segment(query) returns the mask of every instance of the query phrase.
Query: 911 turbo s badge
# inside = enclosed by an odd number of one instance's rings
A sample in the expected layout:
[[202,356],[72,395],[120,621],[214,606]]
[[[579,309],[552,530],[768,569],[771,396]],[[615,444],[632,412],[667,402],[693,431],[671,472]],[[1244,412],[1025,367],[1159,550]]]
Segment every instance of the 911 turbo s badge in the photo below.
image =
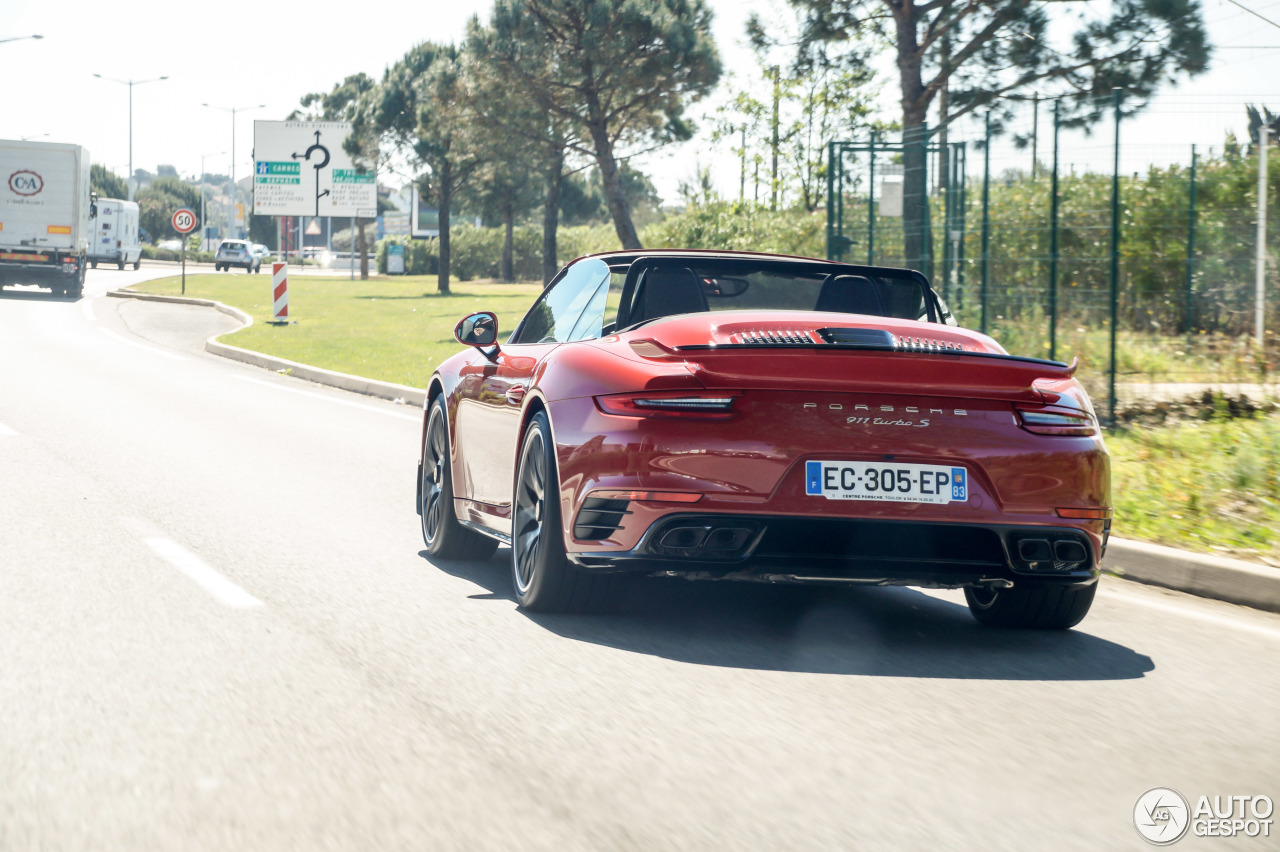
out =
[[[886,426],[924,428],[929,427],[934,415],[943,416],[967,416],[967,410],[961,409],[921,408],[917,406],[909,406],[897,407],[890,405],[870,406],[866,404],[856,404],[849,406],[837,403],[825,405],[826,410],[844,413],[852,410],[853,414],[846,414],[846,424],[853,425]],[[872,412],[883,414],[896,414],[900,409],[903,414],[912,415],[926,414],[926,417],[907,419],[897,417],[892,419],[880,416],[873,416]],[[819,409],[819,403],[803,403],[803,409]]]

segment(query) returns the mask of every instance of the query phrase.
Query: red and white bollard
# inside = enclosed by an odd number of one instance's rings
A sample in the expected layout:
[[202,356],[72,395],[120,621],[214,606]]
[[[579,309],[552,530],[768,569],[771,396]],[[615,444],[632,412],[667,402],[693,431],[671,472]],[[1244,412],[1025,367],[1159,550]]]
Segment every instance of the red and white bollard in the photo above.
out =
[[272,322],[285,323],[289,318],[288,303],[287,262],[273,262],[272,267],[273,309]]

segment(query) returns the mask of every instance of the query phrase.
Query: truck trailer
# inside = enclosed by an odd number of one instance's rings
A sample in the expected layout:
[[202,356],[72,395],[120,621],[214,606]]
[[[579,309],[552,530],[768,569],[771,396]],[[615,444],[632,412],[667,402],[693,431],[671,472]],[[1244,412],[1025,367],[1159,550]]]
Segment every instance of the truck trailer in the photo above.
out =
[[90,186],[90,160],[88,151],[80,145],[29,141],[0,140],[0,287],[15,285],[35,285],[52,289],[55,294],[79,296],[83,291],[92,221],[97,214]]
[[114,264],[121,270],[130,263],[137,270],[140,264],[141,244],[139,225],[139,204],[124,199],[96,199],[96,217],[92,225],[88,249],[88,257],[91,267],[96,269],[99,263]]

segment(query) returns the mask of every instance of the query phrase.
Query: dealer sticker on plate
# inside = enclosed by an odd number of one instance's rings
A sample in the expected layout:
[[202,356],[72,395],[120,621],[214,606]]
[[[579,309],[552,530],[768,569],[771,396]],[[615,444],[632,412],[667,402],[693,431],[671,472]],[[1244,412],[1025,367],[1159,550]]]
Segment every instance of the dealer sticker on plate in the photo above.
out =
[[869,500],[942,504],[967,501],[967,477],[965,468],[938,465],[874,462],[808,461],[806,465],[806,494],[836,500]]

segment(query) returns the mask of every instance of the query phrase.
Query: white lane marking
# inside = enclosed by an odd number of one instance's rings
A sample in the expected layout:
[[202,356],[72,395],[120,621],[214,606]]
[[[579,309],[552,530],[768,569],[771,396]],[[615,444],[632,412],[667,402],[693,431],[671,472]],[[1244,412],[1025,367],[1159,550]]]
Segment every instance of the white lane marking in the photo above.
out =
[[137,348],[150,353],[181,361],[187,360],[185,357],[150,346],[133,341],[123,336],[104,328],[100,328],[101,332],[109,337],[120,342]]
[[1197,610],[1187,606],[1168,603],[1152,599],[1146,595],[1117,591],[1111,583],[1100,588],[1103,597],[1122,601],[1159,611],[1221,627],[1247,632],[1275,640],[1280,640],[1280,629],[1261,624],[1253,623],[1246,619]]
[[17,436],[19,433],[3,423],[0,423],[0,436]]
[[[326,395],[284,386],[278,383],[260,380],[244,376],[236,376],[241,380],[259,385],[337,404],[345,405],[369,412],[381,414],[407,420],[416,423],[422,423],[422,417],[375,407],[352,401],[340,399]],[[412,410],[417,410],[415,406]]]
[[262,602],[222,575],[198,557],[171,539],[154,537],[144,539],[145,543],[162,558],[175,568],[186,575],[225,605],[240,608],[263,606]]
[[92,306],[93,302],[92,298],[87,296],[82,298],[81,303],[81,307],[82,313],[87,320],[92,322],[97,320],[93,312]]

